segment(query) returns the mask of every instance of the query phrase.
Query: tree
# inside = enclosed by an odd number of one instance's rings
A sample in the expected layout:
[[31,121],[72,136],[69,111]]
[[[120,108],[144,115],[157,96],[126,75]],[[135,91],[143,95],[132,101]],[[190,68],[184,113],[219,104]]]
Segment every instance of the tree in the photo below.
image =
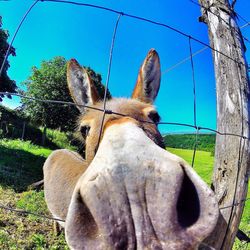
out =
[[[62,57],[56,57],[51,60],[42,62],[40,68],[34,67],[32,69],[32,73],[28,80],[23,83],[27,88],[26,95],[40,99],[57,100],[69,102],[73,102],[70,96],[67,85],[66,72],[66,59]],[[47,103],[22,98],[22,102],[24,103],[24,112],[34,123],[54,129],[61,129],[65,131],[74,131],[76,118],[79,114],[78,110],[75,106]],[[95,73],[92,69],[88,67],[87,70],[95,84],[100,95],[103,96],[104,88],[101,82],[102,79],[100,74]],[[110,94],[108,92],[108,98],[110,98]]]
[[[3,70],[3,71],[0,77],[0,91],[5,92],[5,91],[12,92],[16,92],[17,87],[15,81],[11,80],[8,75],[7,72],[8,69],[10,65],[9,64],[8,60],[6,60]],[[9,45],[7,41],[9,35],[7,31],[2,29],[2,18],[0,15],[0,67],[2,64]],[[16,55],[15,50],[12,46],[10,49],[9,55],[10,53],[13,57],[14,56]]]
[[[205,242],[214,249],[231,249],[237,232],[244,206],[244,201],[247,193],[248,179],[247,177],[250,165],[249,148],[249,139],[250,93],[249,80],[247,70],[247,64],[244,53],[245,48],[241,33],[236,22],[236,16],[233,7],[236,1],[233,1],[231,6],[228,0],[198,0],[202,6],[202,16],[199,20],[205,22],[208,26],[211,47],[212,47],[223,53],[213,50],[214,64],[216,77],[217,99],[217,130],[228,133],[228,135],[216,135],[215,162],[213,181],[213,187],[217,197],[220,208],[224,207],[221,211],[218,223],[213,233]],[[232,134],[245,136],[245,138],[232,136]]]

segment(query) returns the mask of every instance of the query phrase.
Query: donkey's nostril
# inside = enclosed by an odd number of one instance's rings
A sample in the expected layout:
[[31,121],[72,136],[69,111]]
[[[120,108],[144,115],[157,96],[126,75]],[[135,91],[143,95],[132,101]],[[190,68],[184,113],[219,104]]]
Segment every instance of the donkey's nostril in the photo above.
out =
[[186,173],[184,168],[183,167],[184,176],[181,187],[177,203],[177,217],[179,224],[183,227],[188,227],[192,225],[199,219],[200,213],[200,202],[197,191],[195,186],[189,178]]

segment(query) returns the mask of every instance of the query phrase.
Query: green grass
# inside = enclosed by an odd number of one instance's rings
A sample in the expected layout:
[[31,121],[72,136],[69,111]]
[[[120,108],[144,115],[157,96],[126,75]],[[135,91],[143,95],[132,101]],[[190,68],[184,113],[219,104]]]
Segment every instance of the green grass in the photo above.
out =
[[[44,192],[28,191],[27,190],[30,184],[43,178],[42,173],[42,167],[45,160],[52,151],[51,149],[45,148],[35,145],[28,141],[14,140],[0,140],[0,203],[2,205],[44,215],[51,217],[44,199]],[[53,233],[53,221],[49,220],[33,215],[23,215],[2,209],[0,209],[0,249],[8,250],[9,249],[17,250],[22,249],[52,249],[56,250],[63,249],[68,249],[63,233],[58,236]]]
[[31,153],[35,155],[38,155],[46,157],[51,153],[51,149],[40,146],[34,144],[29,141],[23,141],[18,139],[12,140],[11,140],[4,139],[0,140],[0,145],[9,149],[20,150],[22,150]]
[[[47,129],[46,132],[46,138],[48,146],[50,145],[54,145],[55,148],[62,148],[74,150],[76,151],[77,149],[78,148],[74,145],[72,145],[77,143],[76,139],[74,139],[73,134],[70,132],[62,132],[57,130]],[[41,132],[43,129],[44,128],[40,128]]]
[[4,157],[0,157],[0,181],[2,186],[8,186],[14,189],[18,192],[26,190],[28,186],[34,182],[41,180],[43,177],[42,170],[42,166],[44,162],[48,156],[52,151],[50,149],[44,148],[40,146],[35,145],[28,141],[14,140],[8,140],[4,139],[0,141],[0,155]]
[[[12,140],[0,140],[0,203],[9,207],[21,209],[40,214],[51,216],[48,210],[44,199],[44,195],[43,191],[38,192],[34,191],[27,191],[28,186],[35,181],[42,179],[42,166],[45,160],[52,151],[51,149],[35,145],[28,141]],[[68,249],[64,237],[64,232],[57,236],[53,234],[53,222],[33,215],[29,215],[21,216],[15,213],[0,209],[0,249],[11,249],[15,250],[24,249]],[[210,152],[197,151],[195,161],[194,168],[206,183],[210,184],[213,170],[213,165],[214,159]],[[250,212],[250,202],[247,202],[241,222],[240,227],[245,233],[250,233]],[[194,150],[171,148],[167,148],[167,150],[183,158],[191,164]],[[48,135],[56,138],[53,143],[59,142],[62,147],[66,147],[67,137],[60,132],[56,132],[52,135],[50,135],[51,131],[48,131]],[[250,248],[243,248],[243,244],[238,240],[235,240],[234,250],[246,249]],[[72,148],[70,144],[66,148]]]
[[[37,214],[44,214],[44,211],[47,211],[47,206],[44,197],[44,193],[43,191],[39,192],[33,191],[32,190],[30,191],[24,192],[20,194],[19,198],[16,203],[16,207],[19,209],[31,212]],[[41,220],[41,218],[31,214],[32,215],[28,215],[29,219],[36,221]]]
[[[196,151],[196,154],[194,164],[194,168],[197,172],[207,184],[211,184],[213,168],[214,161],[214,157],[213,156],[212,157],[210,152],[200,151]],[[191,165],[193,156],[193,150],[184,149],[168,148],[167,149],[168,151],[181,157],[185,160]]]
[[[211,154],[210,152],[198,151],[197,150],[194,165],[194,169],[209,186],[211,183],[213,170],[214,158]],[[250,236],[250,201],[249,201],[245,203],[245,205],[241,221],[239,228],[249,236]],[[167,149],[168,151],[177,155],[183,158],[184,159],[190,164],[192,163],[193,154],[193,150],[184,149],[168,148]],[[246,245],[246,243],[243,243],[236,238],[233,249],[236,250],[250,250],[250,244]],[[250,195],[250,186],[248,186],[248,194],[247,196],[249,199]]]

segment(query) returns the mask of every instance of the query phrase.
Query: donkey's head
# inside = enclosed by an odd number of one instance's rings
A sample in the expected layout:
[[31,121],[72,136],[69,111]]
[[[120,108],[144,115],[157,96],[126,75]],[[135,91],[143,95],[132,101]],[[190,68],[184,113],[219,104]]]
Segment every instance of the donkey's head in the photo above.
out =
[[[157,128],[157,124],[160,120],[160,116],[155,109],[153,103],[158,93],[160,82],[161,73],[160,68],[160,63],[158,55],[155,50],[151,49],[149,52],[142,65],[139,72],[137,81],[131,99],[119,98],[113,98],[106,103],[106,109],[111,110],[115,113],[123,114],[126,117],[130,117],[137,120],[139,126],[144,130],[148,137],[161,147],[164,147],[163,139],[160,134]],[[71,60],[68,64],[67,76],[69,89],[74,102],[79,105],[78,108],[82,114],[79,118],[79,130],[81,133],[86,146],[86,160],[90,162],[93,158],[95,154],[100,134],[102,119],[103,115],[100,111],[92,109],[84,108],[84,104],[96,108],[103,109],[103,102],[86,70],[79,65],[76,60]],[[111,123],[118,122],[124,116],[113,114],[106,114],[104,124],[104,129]]]
[[[86,140],[86,155],[87,161],[91,162],[86,171],[80,178],[75,187],[67,214],[65,231],[68,244],[73,249],[194,249],[213,229],[217,221],[218,213],[218,207],[213,193],[185,161],[163,149],[163,140],[157,128],[159,116],[152,104],[158,93],[160,81],[160,67],[159,58],[155,50],[150,50],[140,69],[138,79],[131,99],[111,99],[107,103],[105,108],[114,112],[105,116],[103,132],[100,145],[96,152],[102,119],[102,112],[94,110],[86,110],[81,106],[77,106],[83,114],[79,120],[79,128]],[[76,61],[71,60],[68,66],[68,81],[71,94],[75,102],[79,105],[90,105],[97,108],[103,108],[102,103],[86,71],[80,67]],[[122,113],[122,116],[113,113]]]

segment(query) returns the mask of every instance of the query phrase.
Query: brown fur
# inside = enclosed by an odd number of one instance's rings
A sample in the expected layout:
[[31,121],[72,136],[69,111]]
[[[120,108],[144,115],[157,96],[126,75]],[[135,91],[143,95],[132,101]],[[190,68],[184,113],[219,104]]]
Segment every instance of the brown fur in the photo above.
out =
[[131,99],[115,98],[107,101],[106,108],[116,113],[105,114],[104,126],[101,132],[101,125],[103,118],[103,112],[83,107],[88,104],[99,109],[103,109],[103,102],[98,102],[99,98],[87,71],[81,68],[74,59],[69,62],[67,71],[69,89],[74,101],[79,104],[78,108],[82,113],[78,120],[78,130],[82,133],[86,148],[86,160],[78,154],[68,150],[56,150],[49,156],[44,165],[44,182],[45,198],[49,209],[54,217],[66,220],[65,230],[66,240],[71,249],[169,249],[195,249],[199,242],[209,235],[216,224],[218,216],[218,207],[216,199],[212,192],[188,164],[178,157],[160,148],[164,146],[163,140],[157,128],[159,117],[152,104],[156,97],[159,89],[160,73],[159,55],[152,49],[144,61],[139,72],[138,80]]
[[87,162],[83,160],[81,156],[74,152],[67,150],[64,149],[60,150],[56,150],[49,156],[44,165],[44,181],[46,184],[45,189],[46,201],[50,210],[54,216],[61,219],[65,219],[66,217],[68,207],[72,194],[73,190],[78,179],[87,168],[88,166]]
[[[103,113],[99,111],[91,109],[84,109],[83,114],[79,118],[78,123],[79,131],[83,125],[91,127],[87,137],[82,139],[86,146],[85,160],[78,154],[68,150],[56,150],[49,156],[44,165],[44,180],[45,198],[49,208],[53,216],[65,220],[70,201],[77,181],[81,175],[85,172],[95,155],[99,138],[101,125]],[[153,123],[148,116],[148,112],[155,109],[151,104],[153,101],[152,97],[147,98],[147,90],[146,84],[143,84],[143,77],[139,76],[140,82],[136,84],[132,99],[116,98],[107,101],[106,108],[114,112],[123,114],[124,116],[106,114],[104,124],[104,133],[106,127],[116,123],[121,123],[133,119],[144,131],[155,143],[163,147],[163,140],[157,128],[157,125]],[[70,93],[73,99],[76,103],[81,105],[90,104],[97,108],[103,109],[103,102],[97,102],[99,99],[97,92],[86,70],[81,68],[77,61],[73,59],[68,63],[67,72],[67,76]],[[149,61],[156,64],[156,70],[159,66],[159,59],[157,53],[152,49],[148,54],[140,70],[140,75],[144,71],[148,69],[147,65]],[[83,87],[80,82],[71,81],[75,71],[82,73],[85,77],[79,78],[77,74],[78,79],[85,79],[85,83]],[[156,76],[156,81],[151,82],[152,86],[148,86],[152,89],[159,86],[159,72],[154,70],[150,77]],[[80,100],[79,95],[87,98]],[[80,111],[83,111],[82,107],[78,107]],[[85,96],[89,91],[90,96]],[[148,72],[144,72],[144,75],[148,75]],[[147,121],[150,123],[145,123],[141,121]],[[142,101],[147,100],[146,103]]]
[[[147,108],[152,108],[150,110],[155,109],[152,105],[141,102],[140,101],[131,99],[115,98],[107,102],[106,107],[107,109],[124,115],[128,117],[134,118],[135,120],[140,121],[139,123],[141,127],[145,128],[150,134],[154,134],[159,137],[159,132],[155,124],[149,123],[144,123],[143,121],[151,122],[151,120],[147,117],[147,113],[143,112]],[[86,113],[79,117],[78,125],[79,129],[82,125],[89,124],[91,128],[89,132],[89,136],[86,139],[86,161],[91,162],[94,157],[97,144],[99,139],[101,123],[103,114],[99,111],[90,109]],[[119,119],[123,118],[123,116],[112,114],[106,114],[104,124],[107,124],[110,120]],[[94,106],[98,108],[103,108],[103,104],[104,103],[100,102]],[[162,141],[158,143],[159,145]]]

